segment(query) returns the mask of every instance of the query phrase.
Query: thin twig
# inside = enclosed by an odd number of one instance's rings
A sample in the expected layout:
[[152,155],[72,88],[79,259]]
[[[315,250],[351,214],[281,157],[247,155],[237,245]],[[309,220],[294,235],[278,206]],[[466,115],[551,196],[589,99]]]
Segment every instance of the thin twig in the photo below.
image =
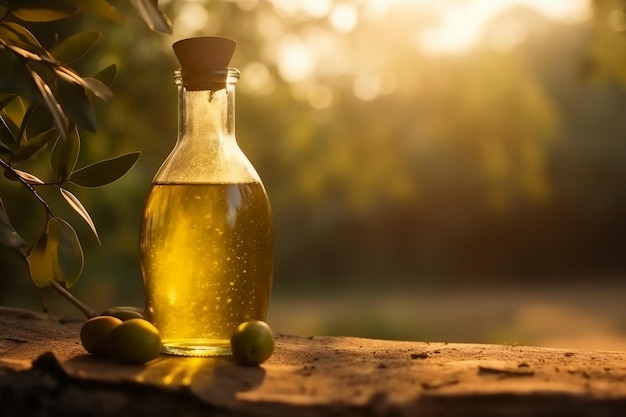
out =
[[12,167],[6,162],[0,158],[0,165],[6,169],[10,170],[14,174],[18,181],[28,189],[44,207],[49,216],[52,216],[53,214],[51,209],[45,200],[39,194],[34,187],[25,180],[18,174],[14,171]]
[[53,288],[60,294],[66,298],[78,308],[87,318],[91,318],[96,316],[95,312],[88,307],[79,300],[59,283],[53,280],[50,281]]

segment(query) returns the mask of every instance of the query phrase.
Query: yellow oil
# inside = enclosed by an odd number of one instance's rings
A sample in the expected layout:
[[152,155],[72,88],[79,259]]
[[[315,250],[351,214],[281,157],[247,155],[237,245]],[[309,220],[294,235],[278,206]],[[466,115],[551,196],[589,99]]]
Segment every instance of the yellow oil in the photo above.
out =
[[192,356],[230,355],[229,337],[240,323],[254,319],[265,320],[272,283],[273,265],[273,240],[270,208],[265,191],[259,182],[226,184],[153,184],[144,211],[141,235],[141,264],[147,308],[150,318],[161,333],[165,353]]

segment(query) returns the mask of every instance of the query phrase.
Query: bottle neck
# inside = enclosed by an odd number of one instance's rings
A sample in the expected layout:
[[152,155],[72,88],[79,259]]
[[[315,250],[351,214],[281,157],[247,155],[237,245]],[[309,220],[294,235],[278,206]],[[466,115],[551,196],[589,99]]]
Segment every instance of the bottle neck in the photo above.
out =
[[235,84],[240,73],[235,69],[224,69],[183,73],[179,70],[175,72],[175,81],[178,86],[179,124],[179,132],[176,145],[162,165],[154,179],[154,183],[227,183],[260,182],[258,175],[243,152],[239,147],[235,138]]
[[234,69],[228,68],[212,70],[191,72],[177,71],[175,75],[175,80],[178,86],[179,121],[179,140],[189,139],[193,138],[207,140],[235,140],[235,84],[240,73]]

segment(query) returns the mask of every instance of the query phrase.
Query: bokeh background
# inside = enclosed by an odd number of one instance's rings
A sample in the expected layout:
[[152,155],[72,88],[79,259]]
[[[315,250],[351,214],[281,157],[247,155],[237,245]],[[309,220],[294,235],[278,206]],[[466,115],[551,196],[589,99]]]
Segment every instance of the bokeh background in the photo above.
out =
[[[79,165],[130,151],[142,150],[140,162],[121,180],[98,190],[73,189],[93,216],[103,244],[99,246],[81,219],[68,209],[63,215],[76,227],[85,249],[86,267],[73,292],[97,311],[113,305],[143,304],[138,256],[138,237],[141,212],[153,175],[174,145],[177,131],[176,91],[171,72],[177,67],[171,47],[172,42],[190,36],[218,35],[239,41],[232,64],[243,72],[237,88],[237,140],[263,179],[273,206],[277,251],[273,294],[268,320],[276,331],[301,334],[323,334],[416,340],[524,344],[626,350],[626,0],[161,0],[158,4],[173,22],[173,36],[150,32],[123,1],[116,2],[129,17],[125,25],[92,18],[62,21],[55,30],[61,40],[78,27],[104,32],[100,43],[76,68],[85,76],[115,62],[120,70],[109,103],[95,102],[99,124],[97,135],[84,135]],[[0,195],[17,230],[31,243],[46,218],[30,194],[2,179]],[[0,304],[39,307],[39,294],[28,278],[0,272]],[[47,302],[56,313],[72,316],[77,311],[50,291],[43,291]]]

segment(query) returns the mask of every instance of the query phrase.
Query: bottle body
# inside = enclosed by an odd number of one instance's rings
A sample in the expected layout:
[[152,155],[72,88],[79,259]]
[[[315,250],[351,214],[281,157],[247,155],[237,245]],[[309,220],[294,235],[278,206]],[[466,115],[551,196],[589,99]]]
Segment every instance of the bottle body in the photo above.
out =
[[144,209],[140,243],[140,253],[146,305],[149,317],[161,333],[164,353],[192,356],[230,355],[230,336],[240,323],[250,320],[265,320],[272,285],[273,263],[273,235],[271,211],[266,192],[258,176],[237,145],[234,136],[232,95],[235,91],[231,87],[218,91],[186,91],[185,86],[179,85],[182,89],[180,99],[179,139],[176,146],[155,177]]
[[272,229],[270,209],[262,185],[256,182],[220,184],[154,184],[150,193],[144,214],[142,263],[144,271],[146,301],[151,318],[161,333],[165,352],[186,355],[211,355],[228,354],[230,337],[234,329],[242,322],[254,319],[265,320],[271,289],[272,259]]

